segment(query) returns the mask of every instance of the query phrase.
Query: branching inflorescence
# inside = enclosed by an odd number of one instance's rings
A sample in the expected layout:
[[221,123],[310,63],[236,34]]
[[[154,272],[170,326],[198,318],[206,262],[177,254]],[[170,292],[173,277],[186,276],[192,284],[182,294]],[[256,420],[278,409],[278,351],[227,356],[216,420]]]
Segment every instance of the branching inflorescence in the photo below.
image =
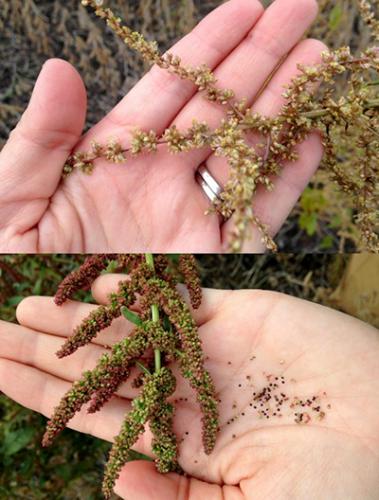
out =
[[[128,155],[157,152],[159,145],[165,145],[172,154],[186,152],[198,148],[209,147],[217,156],[226,158],[230,167],[230,175],[220,199],[213,207],[227,219],[233,217],[235,230],[231,236],[230,247],[233,252],[240,252],[244,242],[249,236],[253,225],[258,226],[267,249],[276,250],[276,245],[267,226],[259,220],[253,209],[253,201],[259,186],[272,190],[275,186],[274,182],[286,163],[295,161],[299,158],[295,148],[316,130],[321,132],[325,149],[324,164],[333,180],[350,196],[354,198],[357,213],[356,221],[361,231],[365,246],[371,251],[379,251],[379,240],[377,232],[379,222],[378,199],[379,142],[378,138],[379,102],[376,90],[379,67],[379,47],[374,45],[355,57],[347,47],[323,54],[323,63],[314,67],[299,66],[300,73],[285,90],[286,103],[276,117],[271,118],[255,113],[245,100],[237,101],[233,89],[218,89],[216,77],[206,65],[195,68],[183,66],[179,57],[169,54],[161,55],[155,42],[149,42],[141,34],[126,27],[111,9],[103,7],[103,0],[82,0],[83,5],[91,7],[128,46],[140,53],[144,60],[193,83],[206,99],[225,107],[226,116],[215,131],[205,123],[194,120],[192,127],[182,132],[174,125],[170,127],[160,136],[154,131],[135,131],[128,149],[113,139],[105,146],[94,141],[91,153],[76,152],[68,160],[64,168],[64,175],[69,175],[77,169],[90,174],[95,166],[95,159],[102,158],[114,163],[125,163]],[[343,126],[347,130],[354,128],[357,154],[353,164],[356,168],[355,176],[345,171],[343,161],[338,156],[333,138],[333,131]],[[374,7],[378,7],[378,1],[358,0],[363,18],[371,28],[375,39],[379,40],[379,21],[375,18]],[[336,96],[334,90],[336,79],[344,74],[349,76],[345,96]]]
[[[88,257],[80,269],[70,274],[59,287],[55,299],[56,304],[61,306],[83,287],[87,289],[110,263],[116,261],[118,269],[127,273],[126,279],[119,283],[118,290],[110,295],[108,305],[99,306],[74,331],[57,354],[60,358],[70,355],[82,346],[86,345],[117,318],[123,316],[135,325],[133,332],[117,343],[101,357],[93,370],[85,372],[64,396],[48,423],[42,444],[47,447],[79,410],[86,404],[88,413],[96,413],[107,403],[129,377],[134,366],[141,372],[135,381],[135,387],[141,387],[140,395],[132,402],[132,410],[126,415],[119,434],[115,439],[106,468],[103,489],[105,496],[109,498],[122,467],[130,458],[131,450],[148,423],[153,436],[152,447],[158,471],[165,473],[174,471],[179,472],[177,439],[173,431],[174,405],[169,399],[175,391],[176,381],[169,364],[177,361],[182,373],[196,393],[202,414],[204,450],[207,454],[211,453],[215,445],[218,428],[218,412],[215,388],[210,375],[204,367],[204,357],[197,327],[189,307],[176,289],[180,275],[187,286],[192,307],[197,310],[201,304],[201,288],[194,257],[183,255],[176,262],[164,256],[136,255],[104,255]],[[154,362],[151,368],[141,361],[148,349],[154,350]],[[133,305],[138,313],[130,310]]]

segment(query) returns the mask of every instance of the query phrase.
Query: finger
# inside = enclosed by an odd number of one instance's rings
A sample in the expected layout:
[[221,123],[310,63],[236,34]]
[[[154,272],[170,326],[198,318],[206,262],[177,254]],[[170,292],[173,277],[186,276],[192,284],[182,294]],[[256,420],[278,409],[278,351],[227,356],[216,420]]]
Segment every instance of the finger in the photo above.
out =
[[[51,417],[54,409],[58,405],[61,398],[71,387],[70,383],[31,367],[12,361],[0,358],[0,390],[10,398],[20,404],[37,412],[41,413],[47,417]],[[67,427],[111,442],[117,433],[126,414],[131,408],[130,402],[115,397],[105,405],[100,413],[88,414],[85,408],[80,412],[69,422]]]
[[213,499],[224,498],[240,498],[241,494],[240,489],[235,486],[225,486],[223,489],[219,486],[215,484],[210,484],[197,479],[172,473],[166,474],[160,474],[153,463],[145,462],[132,462],[125,465],[115,486],[115,493],[124,499],[143,500],[175,500],[181,498],[188,500],[197,500],[201,498]]
[[[56,352],[61,348],[63,340],[60,337],[6,322],[0,321],[0,358],[6,359],[27,365],[71,383],[81,378],[84,372],[95,368],[103,354],[108,351],[104,348],[92,343],[82,347],[77,351],[68,357],[57,360]],[[135,398],[139,394],[139,390],[132,386],[132,382],[141,371],[136,368],[131,370],[131,373],[127,383],[122,384],[117,392],[118,396],[129,399]]]
[[[71,383],[81,378],[84,372],[94,369],[104,353],[110,351],[98,345],[92,343],[82,347],[68,357],[57,359],[56,352],[62,347],[62,338],[21,326],[0,321],[0,358],[6,359],[36,368],[43,372],[54,376]],[[136,367],[131,369],[128,379],[125,383],[121,384],[116,394],[122,398],[133,399],[141,392],[133,386],[133,381],[141,372],[140,368]],[[185,397],[188,393],[188,387],[178,384],[174,397],[179,398]],[[149,357],[149,350],[145,354],[146,361]],[[175,374],[180,375],[177,369]],[[140,360],[146,365],[145,360]],[[150,360],[152,355],[151,351]]]
[[[297,147],[299,157],[298,161],[285,164],[282,173],[274,179],[274,192],[269,192],[262,187],[258,192],[253,204],[255,213],[263,223],[268,225],[272,237],[278,232],[320,164],[323,154],[323,150],[320,137],[315,132],[305,142]],[[278,114],[285,103],[283,95],[283,88],[290,83],[292,79],[299,74],[298,64],[315,65],[321,61],[321,53],[326,50],[326,46],[321,42],[316,40],[305,40],[297,46],[283,65],[278,71],[253,107],[254,111],[264,115],[272,117]],[[211,173],[223,182],[226,182],[228,173],[225,163],[215,157],[211,157],[207,162],[207,166]],[[244,244],[243,252],[260,252],[264,249],[258,229],[254,227],[252,239]],[[234,227],[234,223],[232,219],[223,227],[223,237],[226,245],[230,238],[230,233]]]
[[[92,311],[96,310],[98,306],[74,301],[69,301],[62,306],[57,306],[52,297],[28,297],[21,302],[17,309],[17,319],[20,324],[26,327],[46,333],[62,337],[67,337],[72,335],[74,330]],[[120,341],[131,333],[135,327],[123,317],[114,320],[111,326],[101,331],[92,342],[101,346],[108,346]]]
[[[62,337],[67,337],[71,335],[76,327],[99,306],[73,301],[69,301],[59,308],[51,297],[31,297],[25,298],[17,307],[17,320],[22,326],[45,333]],[[201,325],[209,321],[221,306],[222,302],[227,301],[232,292],[211,290],[203,290],[203,299],[201,307],[193,313],[196,322]],[[93,343],[102,346],[108,346],[120,341],[132,332],[134,326],[123,317],[114,320],[111,326],[99,332],[96,338],[92,340]],[[97,279],[92,287],[94,299],[101,304],[106,304],[110,293],[115,291],[120,280],[125,279],[125,275],[108,274]],[[182,294],[189,304],[188,292],[182,287]],[[133,308],[138,312],[138,306]]]
[[[29,105],[17,127],[12,133],[0,156],[0,229],[12,225],[16,235],[21,234],[35,225],[47,208],[49,198],[53,195],[61,178],[64,163],[68,155],[81,136],[84,124],[86,111],[86,93],[82,79],[73,67],[65,61],[54,59],[45,63],[36,83]],[[8,239],[15,235],[7,233]]]
[[[203,293],[202,302],[200,308],[196,310],[192,310],[193,317],[199,326],[209,321],[217,312],[225,301],[229,299],[232,293],[229,291],[203,289]],[[119,282],[125,278],[125,275],[119,274],[107,274],[98,278],[92,285],[92,293],[96,301],[101,304],[105,304],[109,303],[109,294],[115,291]],[[186,287],[180,285],[179,288],[181,294],[188,304],[190,304],[189,295]]]
[[[90,136],[99,137],[103,134],[109,134],[109,126],[112,126],[112,134],[125,133],[125,128],[135,127],[153,129],[161,133],[172,121],[183,106],[195,93],[196,89],[192,83],[184,81],[155,66],[149,72],[105,118],[90,132]],[[189,34],[173,47],[170,52],[182,58],[183,64],[193,66],[206,64],[213,69],[240,43],[259,18],[263,10],[261,4],[258,0],[231,0],[222,5],[210,14]]]
[[91,370],[95,367],[101,355],[107,350],[96,345],[92,344],[83,347],[70,356],[59,360],[57,358],[56,353],[62,345],[62,339],[56,336],[47,334],[18,325],[0,321],[0,358],[11,360],[37,368],[42,371],[71,382],[80,378],[84,371]]
[[[258,92],[278,65],[300,40],[317,15],[317,4],[315,0],[276,0],[266,11],[243,42],[225,59],[215,72],[220,88],[232,88],[236,93],[237,99],[247,98],[248,104],[252,103]],[[212,128],[216,128],[225,116],[225,108],[209,103],[199,94],[192,99],[176,118],[175,123],[179,129],[185,129],[190,126],[194,117],[199,121],[206,121]],[[184,157],[183,161],[189,167],[196,168],[209,157],[210,150],[203,149],[194,151]],[[226,163],[224,161],[224,170],[228,171]]]

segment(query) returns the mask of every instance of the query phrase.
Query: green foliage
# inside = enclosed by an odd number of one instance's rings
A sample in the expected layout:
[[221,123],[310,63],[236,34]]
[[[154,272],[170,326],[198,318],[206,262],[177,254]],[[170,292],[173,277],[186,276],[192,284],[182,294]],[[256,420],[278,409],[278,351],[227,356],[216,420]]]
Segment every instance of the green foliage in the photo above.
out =
[[316,232],[318,228],[318,217],[321,211],[324,210],[327,205],[327,201],[325,198],[323,191],[319,189],[307,188],[304,193],[301,200],[302,213],[300,217],[299,222],[301,228],[306,231],[309,236],[313,236]]
[[0,464],[0,498],[18,499],[28,498],[45,500],[53,498],[58,499],[100,499],[97,484],[101,476],[101,468],[96,469],[93,463],[102,464],[109,449],[108,443],[83,435],[79,435],[72,431],[65,431],[57,449],[45,450],[41,449],[41,440],[45,423],[45,418],[21,407],[9,400],[4,396],[0,396]]
[[122,310],[122,312],[125,318],[130,322],[139,327],[143,326],[143,321],[137,314],[125,307],[123,307]]
[[333,8],[329,15],[329,26],[330,30],[336,30],[340,27],[343,20],[343,10],[341,4],[342,3],[337,3]]
[[22,427],[19,429],[13,431],[8,428],[4,425],[4,437],[2,442],[1,451],[4,457],[7,458],[22,450],[28,446],[32,441],[35,435],[35,429],[26,427]]

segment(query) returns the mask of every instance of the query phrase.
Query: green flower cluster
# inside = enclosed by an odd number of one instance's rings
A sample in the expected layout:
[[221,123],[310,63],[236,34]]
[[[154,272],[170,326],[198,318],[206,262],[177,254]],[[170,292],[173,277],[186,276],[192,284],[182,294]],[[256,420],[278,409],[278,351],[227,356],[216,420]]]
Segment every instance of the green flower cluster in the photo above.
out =
[[[161,472],[179,472],[177,439],[173,431],[174,405],[167,400],[175,392],[176,380],[168,364],[178,362],[182,373],[196,392],[202,414],[204,450],[209,454],[214,448],[219,427],[216,393],[210,374],[204,369],[204,357],[196,323],[192,317],[189,307],[178,292],[176,286],[179,276],[183,277],[188,289],[192,308],[198,308],[201,304],[201,289],[194,256],[183,256],[171,260],[165,256],[138,256],[114,255],[104,256],[99,261],[90,256],[79,270],[74,272],[60,285],[57,303],[62,305],[81,285],[88,286],[104,267],[105,263],[116,261],[119,269],[129,273],[129,277],[119,283],[118,291],[110,295],[109,305],[97,307],[77,328],[58,353],[59,357],[65,356],[91,341],[100,331],[110,326],[115,319],[122,316],[135,325],[134,333],[112,346],[112,351],[104,354],[94,369],[84,373],[80,380],[76,381],[62,399],[48,423],[42,444],[47,447],[65,427],[72,417],[86,405],[88,414],[97,412],[110,400],[129,377],[133,366],[141,370],[133,386],[141,388],[141,394],[132,402],[132,410],[126,416],[120,432],[115,439],[106,468],[103,488],[105,496],[109,497],[123,465],[128,461],[131,449],[145,429],[148,422],[153,435],[152,451],[155,455],[157,470]],[[144,364],[141,359],[148,350],[154,350],[154,363]],[[134,305],[138,313],[131,309]]]
[[48,424],[43,440],[43,445],[47,446],[51,444],[53,439],[64,429],[70,419],[87,403],[93,398],[93,400],[89,408],[89,412],[93,413],[102,407],[116,391],[121,383],[127,379],[129,374],[129,370],[136,360],[142,356],[146,349],[147,345],[147,335],[145,329],[136,329],[132,335],[113,346],[111,354],[106,353],[100,359],[97,365],[93,370],[85,372],[80,380],[76,381],[60,402]]
[[196,325],[188,307],[183,300],[177,290],[172,288],[165,282],[158,278],[148,280],[146,292],[152,302],[157,302],[161,307],[167,316],[170,322],[179,335],[181,344],[181,351],[179,355],[179,362],[182,375],[189,380],[191,386],[196,392],[203,416],[203,443],[206,454],[210,454],[214,447],[216,440],[218,429],[218,410],[216,396],[216,391],[209,373],[204,369],[204,357],[201,344]]
[[[103,486],[103,491],[106,498],[110,497],[115,483],[119,475],[121,469],[128,459],[130,450],[138,440],[139,435],[144,432],[144,425],[153,418],[153,422],[152,431],[157,430],[156,444],[159,443],[165,445],[158,450],[161,454],[157,456],[160,464],[165,461],[166,472],[173,471],[173,464],[176,468],[176,440],[171,428],[171,433],[172,437],[170,442],[169,450],[164,450],[164,448],[169,443],[163,439],[165,424],[157,425],[156,420],[160,420],[161,414],[161,402],[174,393],[176,386],[176,381],[171,371],[167,368],[161,368],[158,372],[145,376],[144,384],[142,390],[141,395],[132,402],[132,409],[124,421],[120,433],[116,438],[110,453],[109,459],[106,468]],[[167,456],[168,452],[171,456],[171,461],[167,463]]]
[[178,451],[176,438],[172,431],[173,426],[174,406],[166,401],[162,398],[161,402],[149,421],[149,426],[153,435],[152,450],[156,457],[157,470],[162,473],[175,472],[182,472],[177,462]]

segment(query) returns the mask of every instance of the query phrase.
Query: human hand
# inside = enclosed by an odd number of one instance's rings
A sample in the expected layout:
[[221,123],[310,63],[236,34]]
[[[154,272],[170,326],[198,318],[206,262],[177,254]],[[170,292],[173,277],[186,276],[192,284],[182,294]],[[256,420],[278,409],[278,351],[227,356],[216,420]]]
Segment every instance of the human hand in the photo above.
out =
[[[206,290],[201,308],[194,313],[207,358],[207,364],[220,398],[220,432],[214,451],[208,457],[202,450],[200,412],[193,393],[185,381],[177,374],[176,409],[174,429],[181,443],[179,461],[187,476],[158,474],[151,462],[131,462],[124,467],[115,489],[122,498],[135,500],[214,499],[315,499],[326,498],[360,500],[376,500],[379,486],[377,471],[379,464],[379,338],[377,330],[353,318],[324,307],[276,293],[256,291],[222,291]],[[21,326],[0,322],[0,390],[21,404],[49,416],[72,382],[80,377],[82,371],[94,368],[106,345],[116,343],[132,328],[124,319],[117,320],[91,344],[83,347],[70,357],[57,361],[55,353],[75,326],[96,306],[74,302],[57,307],[51,298],[33,297],[21,302],[17,314]],[[137,391],[127,382],[101,412],[92,415],[81,411],[69,424],[71,428],[111,441],[117,433]],[[253,395],[267,386],[267,375],[279,378],[279,390],[290,399],[281,405],[282,417],[259,418]],[[93,286],[93,297],[103,304],[121,276],[107,275],[98,279]],[[325,418],[318,420],[316,411],[289,408],[295,396],[305,400],[313,396],[325,411]],[[150,436],[148,429],[135,447],[138,451],[150,455]],[[306,426],[295,423],[294,412],[305,411],[312,417]]]
[[[221,252],[226,250],[232,221],[221,225],[218,215],[204,216],[210,204],[195,179],[196,170],[205,160],[209,170],[222,185],[228,178],[228,167],[224,160],[211,156],[206,148],[174,157],[163,148],[153,156],[130,159],[127,165],[111,165],[101,160],[96,162],[96,170],[91,177],[77,174],[60,183],[63,166],[72,149],[89,150],[91,140],[106,142],[109,137],[116,137],[127,144],[134,128],[162,132],[174,122],[181,130],[190,126],[193,118],[206,121],[215,128],[225,114],[222,108],[204,100],[191,84],[154,67],[122,101],[81,139],[86,111],[86,93],[82,80],[72,66],[62,60],[50,60],[44,67],[36,84],[30,105],[0,155],[0,251],[5,252],[138,252]],[[284,102],[282,95],[283,87],[298,73],[297,64],[317,64],[325,46],[317,40],[300,40],[317,14],[317,2],[313,0],[278,0],[264,13],[259,0],[231,0],[214,11],[189,35],[181,40],[173,49],[173,53],[182,57],[184,63],[193,66],[205,63],[215,70],[220,86],[234,89],[238,98],[247,97],[257,112],[272,116],[279,112]],[[273,193],[259,192],[254,205],[257,216],[270,227],[273,235],[277,233],[318,166],[322,155],[320,136],[315,134],[299,147],[300,161],[285,167]],[[243,251],[248,252],[263,251],[261,237],[257,229]],[[276,68],[276,74],[261,95],[259,91]]]

